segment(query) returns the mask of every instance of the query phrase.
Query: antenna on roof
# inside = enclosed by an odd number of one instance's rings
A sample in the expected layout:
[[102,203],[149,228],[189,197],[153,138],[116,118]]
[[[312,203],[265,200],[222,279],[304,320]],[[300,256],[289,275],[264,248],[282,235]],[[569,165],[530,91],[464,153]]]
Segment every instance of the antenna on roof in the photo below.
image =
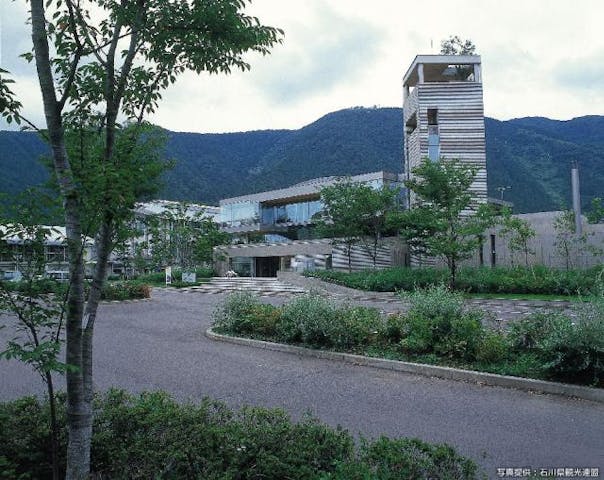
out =
[[430,49],[431,53],[434,53],[433,39],[431,37],[430,42]]

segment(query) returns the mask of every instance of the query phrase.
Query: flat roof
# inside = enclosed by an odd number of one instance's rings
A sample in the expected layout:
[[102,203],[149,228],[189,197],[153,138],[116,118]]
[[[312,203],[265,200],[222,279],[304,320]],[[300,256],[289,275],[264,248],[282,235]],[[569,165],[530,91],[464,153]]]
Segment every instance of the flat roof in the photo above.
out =
[[430,74],[440,74],[448,65],[466,65],[481,64],[481,59],[480,55],[417,55],[407,70],[403,78],[403,84],[413,86],[418,82],[417,66],[423,63],[425,75],[430,76]]
[[219,202],[221,206],[237,203],[246,202],[274,202],[286,200],[299,201],[308,199],[317,198],[322,187],[336,183],[337,181],[349,178],[354,182],[368,182],[374,180],[380,180],[399,181],[399,175],[394,173],[382,171],[369,173],[352,176],[347,176],[343,175],[339,176],[320,177],[315,179],[307,180],[285,188],[262,192],[240,196],[223,199]]

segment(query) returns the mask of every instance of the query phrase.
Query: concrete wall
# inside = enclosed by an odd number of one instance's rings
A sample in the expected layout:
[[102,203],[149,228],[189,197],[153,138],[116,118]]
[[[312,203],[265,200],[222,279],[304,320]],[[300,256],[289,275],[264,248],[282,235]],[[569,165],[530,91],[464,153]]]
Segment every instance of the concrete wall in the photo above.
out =
[[[528,258],[529,265],[543,265],[558,268],[566,268],[566,256],[559,251],[558,245],[560,241],[554,228],[554,221],[562,213],[554,211],[525,214],[518,214],[514,216],[528,221],[536,232],[536,236],[528,242],[529,248],[533,251]],[[604,254],[594,255],[590,250],[604,249],[604,224],[588,224],[583,218],[583,229],[586,239],[585,243],[571,240],[570,263],[570,268],[582,268],[604,264]],[[526,265],[524,252],[514,252],[509,249],[508,239],[501,235],[501,227],[497,227],[486,232],[483,253],[485,265],[491,265],[491,235],[495,235],[496,266]],[[471,264],[478,264],[478,254],[472,260]],[[570,235],[571,239],[577,238]]]

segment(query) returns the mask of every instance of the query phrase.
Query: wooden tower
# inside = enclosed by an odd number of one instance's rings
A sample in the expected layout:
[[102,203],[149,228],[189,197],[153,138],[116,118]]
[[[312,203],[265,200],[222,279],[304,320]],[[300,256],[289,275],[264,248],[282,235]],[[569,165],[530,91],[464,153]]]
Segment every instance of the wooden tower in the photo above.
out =
[[[404,140],[404,168],[406,177],[411,179],[412,169],[426,157],[433,161],[438,161],[442,158],[457,159],[476,168],[478,172],[471,189],[475,205],[487,202],[487,182],[483,94],[481,70],[481,58],[477,55],[417,55],[403,78]],[[413,206],[414,200],[411,196],[409,203]]]

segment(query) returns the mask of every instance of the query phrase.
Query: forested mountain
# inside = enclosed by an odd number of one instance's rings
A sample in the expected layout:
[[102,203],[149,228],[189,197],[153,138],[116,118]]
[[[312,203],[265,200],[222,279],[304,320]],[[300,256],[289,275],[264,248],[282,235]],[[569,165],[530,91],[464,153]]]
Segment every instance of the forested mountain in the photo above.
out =
[[[331,113],[298,130],[276,130],[218,134],[205,134],[168,132],[166,156],[175,160],[175,168],[165,175],[161,198],[185,200],[213,204],[222,198],[287,186],[300,181],[324,175],[350,175],[381,170],[400,172],[402,168],[402,111],[398,108],[352,108]],[[580,163],[582,204],[586,207],[594,196],[604,196],[604,116],[588,116],[566,121],[558,121],[536,117],[502,121],[486,118],[487,156],[490,196],[499,197],[498,186],[512,186],[505,194],[505,199],[513,201],[517,212],[526,212],[557,209],[564,205],[570,205],[570,162],[576,160]],[[0,132],[0,191],[14,193],[27,186],[42,182],[47,175],[37,158],[48,150],[35,134],[20,132]]]

